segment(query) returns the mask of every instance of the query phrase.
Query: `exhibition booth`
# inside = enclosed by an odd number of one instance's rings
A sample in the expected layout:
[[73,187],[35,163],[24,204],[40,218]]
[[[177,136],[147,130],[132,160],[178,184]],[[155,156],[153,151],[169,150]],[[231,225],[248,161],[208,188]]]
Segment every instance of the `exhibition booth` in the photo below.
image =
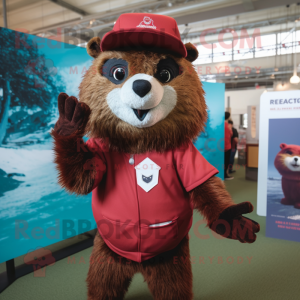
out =
[[[75,21],[77,25],[88,21],[88,28],[111,29],[94,36],[82,43],[65,43],[59,38],[40,34],[38,29],[29,31],[0,27],[1,60],[0,71],[0,299],[36,298],[30,290],[47,299],[158,299],[163,300],[190,299],[233,299],[238,293],[245,299],[275,299],[284,295],[294,300],[299,292],[286,279],[293,273],[292,284],[296,284],[299,272],[297,263],[300,233],[300,95],[297,59],[300,36],[295,25],[291,53],[293,68],[293,79],[289,83],[270,86],[268,72],[265,86],[245,86],[246,78],[238,82],[240,74],[231,77],[224,64],[224,74],[206,75],[199,73],[203,61],[211,59],[211,66],[226,63],[225,58],[215,58],[213,34],[234,33],[233,29],[228,32],[221,28],[200,30],[201,39],[206,38],[211,48],[196,43],[197,32],[192,26],[189,37],[181,16],[158,12],[153,8],[143,12],[117,12],[111,18],[102,16],[90,20],[89,14]],[[222,56],[233,59],[243,52],[232,47],[231,53],[223,52]],[[245,61],[240,58],[230,65],[241,68]],[[171,1],[166,4],[166,11],[180,4]],[[229,150],[232,156],[229,167],[225,159]],[[71,4],[63,2],[63,8],[70,9]],[[256,71],[254,82],[258,81],[260,71]],[[64,35],[73,36],[72,29]],[[276,46],[275,57],[280,52]]]

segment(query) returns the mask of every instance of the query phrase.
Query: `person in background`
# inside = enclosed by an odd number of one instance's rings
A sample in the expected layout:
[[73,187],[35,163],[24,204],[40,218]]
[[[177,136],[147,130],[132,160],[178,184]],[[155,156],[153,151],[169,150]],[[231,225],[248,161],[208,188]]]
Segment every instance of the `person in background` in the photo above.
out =
[[230,114],[229,112],[225,112],[225,125],[224,123],[225,129],[225,140],[224,142],[225,154],[224,175],[224,180],[232,180],[233,178],[233,177],[228,175],[228,169],[230,160],[231,150],[231,138],[233,134],[231,129],[228,123],[229,117],[230,119]]
[[236,172],[233,169],[233,168],[235,156],[237,150],[238,138],[238,133],[237,129],[233,127],[233,121],[229,120],[228,123],[228,124],[231,129],[233,134],[231,138],[231,151],[229,165],[228,170],[229,174]]

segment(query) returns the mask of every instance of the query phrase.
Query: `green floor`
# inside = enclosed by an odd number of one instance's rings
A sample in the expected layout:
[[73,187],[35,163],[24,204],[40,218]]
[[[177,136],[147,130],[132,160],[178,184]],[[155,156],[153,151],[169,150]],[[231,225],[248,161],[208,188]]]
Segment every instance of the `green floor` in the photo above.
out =
[[[273,299],[300,299],[300,243],[274,239],[265,237],[265,218],[257,216],[254,212],[249,216],[261,224],[261,230],[255,243],[251,245],[225,239],[221,240],[214,237],[209,230],[202,225],[198,228],[201,234],[209,234],[209,239],[199,239],[194,233],[192,227],[190,235],[191,256],[194,256],[195,264],[193,264],[194,284],[194,299],[219,299],[223,300],[244,299]],[[37,299],[52,300],[78,300],[86,299],[86,289],[85,280],[88,269],[88,262],[92,247],[75,255],[76,264],[69,264],[67,259],[57,262],[52,266],[47,267],[45,278],[35,278],[32,273],[19,279],[0,295],[0,300],[33,300]],[[226,185],[236,203],[250,201],[256,207],[256,195],[257,183],[244,180],[244,170],[241,166],[235,175],[235,180],[227,181]],[[148,299],[152,298],[141,275],[137,274],[134,278],[126,297],[127,300]],[[194,219],[194,224],[203,218],[195,212]],[[201,256],[204,264],[198,261]],[[233,264],[228,264],[233,258]],[[237,263],[238,256],[241,263]]]

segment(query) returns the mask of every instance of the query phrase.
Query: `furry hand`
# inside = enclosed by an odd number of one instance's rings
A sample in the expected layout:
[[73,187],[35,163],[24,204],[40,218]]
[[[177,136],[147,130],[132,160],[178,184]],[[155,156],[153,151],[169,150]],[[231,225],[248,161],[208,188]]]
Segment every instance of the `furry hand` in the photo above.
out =
[[69,97],[66,93],[60,93],[58,97],[59,118],[56,124],[55,123],[54,131],[58,134],[62,136],[67,136],[71,135],[76,132],[77,132],[81,135],[85,134],[84,133],[85,127],[88,121],[90,113],[90,109],[88,105],[84,103],[80,102],[73,96]]
[[259,224],[252,220],[242,216],[242,214],[249,213],[253,211],[253,205],[249,202],[244,202],[239,204],[233,205],[225,209],[220,215],[218,219],[209,226],[213,230],[219,234],[227,238],[234,239],[238,240],[243,243],[253,243],[256,239],[256,235],[255,233],[259,232],[260,228]]

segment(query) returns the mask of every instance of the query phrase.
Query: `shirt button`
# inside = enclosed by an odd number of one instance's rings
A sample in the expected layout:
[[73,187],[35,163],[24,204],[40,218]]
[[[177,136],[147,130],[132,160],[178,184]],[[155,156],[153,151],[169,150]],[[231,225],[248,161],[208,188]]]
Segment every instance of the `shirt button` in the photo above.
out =
[[132,165],[134,164],[134,158],[132,156],[129,160],[129,164]]

